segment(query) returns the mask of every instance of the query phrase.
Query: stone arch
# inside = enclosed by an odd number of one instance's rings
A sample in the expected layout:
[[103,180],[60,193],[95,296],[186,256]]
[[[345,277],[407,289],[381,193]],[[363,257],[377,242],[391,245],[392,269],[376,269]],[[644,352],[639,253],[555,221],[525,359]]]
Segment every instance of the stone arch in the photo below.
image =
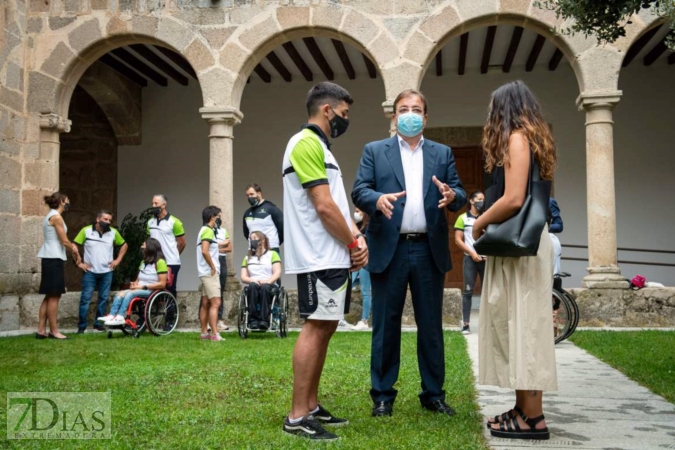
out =
[[398,57],[397,47],[393,40],[380,24],[361,12],[338,4],[304,7],[280,7],[251,21],[251,26],[238,30],[232,35],[220,54],[220,64],[224,67],[231,89],[225,104],[239,108],[248,77],[256,65],[270,52],[283,43],[302,37],[312,36],[337,38],[351,45],[369,57],[376,65],[386,85],[386,81],[382,68],[389,64]]
[[[50,112],[67,119],[70,99],[79,80],[87,69],[104,54],[121,46],[138,43],[151,44],[168,48],[182,55],[195,70],[201,87],[204,65],[204,49],[210,55],[208,48],[199,33],[178,21],[168,17],[159,19],[151,16],[140,16],[128,21],[123,21],[116,17],[106,18],[82,18],[77,20],[70,26],[71,30],[64,34],[62,40],[54,42],[53,35],[39,37],[36,43],[36,54],[41,55],[49,55],[41,66],[29,74],[28,112],[39,113]],[[206,63],[209,67],[215,63],[212,56],[210,64]],[[199,47],[197,51],[189,51],[195,47]],[[201,94],[205,95],[203,87]]]
[[419,87],[426,71],[438,51],[452,39],[472,29],[490,25],[505,24],[517,25],[532,29],[553,42],[563,53],[571,65],[576,76],[580,91],[585,90],[584,72],[577,58],[590,47],[588,40],[574,39],[556,34],[551,31],[554,27],[562,25],[562,21],[556,18],[554,13],[539,9],[532,0],[519,0],[507,1],[503,0],[499,2],[457,2],[447,3],[437,9],[429,16],[421,21],[404,45],[403,59],[420,68],[415,85],[406,87]]

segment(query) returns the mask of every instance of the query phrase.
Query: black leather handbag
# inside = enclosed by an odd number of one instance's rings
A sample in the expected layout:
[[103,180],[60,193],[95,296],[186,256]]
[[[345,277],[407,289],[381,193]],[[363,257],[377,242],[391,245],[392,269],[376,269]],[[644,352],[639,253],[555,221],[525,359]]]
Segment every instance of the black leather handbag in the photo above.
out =
[[[474,244],[474,248],[479,255],[509,257],[536,256],[538,251],[541,235],[547,220],[551,185],[551,181],[540,179],[539,165],[531,152],[531,160],[527,191],[524,203],[520,209],[514,216],[499,224],[489,224],[484,233]],[[504,194],[504,182],[493,185],[485,191],[486,202],[491,205]]]

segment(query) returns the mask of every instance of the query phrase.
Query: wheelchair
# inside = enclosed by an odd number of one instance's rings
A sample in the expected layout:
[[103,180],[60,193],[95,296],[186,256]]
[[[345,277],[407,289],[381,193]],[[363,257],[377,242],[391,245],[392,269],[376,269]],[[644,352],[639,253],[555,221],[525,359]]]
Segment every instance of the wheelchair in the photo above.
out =
[[287,325],[288,311],[289,309],[287,292],[279,283],[274,287],[270,310],[270,316],[268,322],[271,325],[266,329],[254,329],[250,328],[249,313],[249,289],[247,285],[240,294],[237,313],[237,321],[238,333],[242,339],[246,339],[249,332],[274,332],[278,338],[286,338],[288,329]]
[[112,330],[119,329],[126,335],[130,335],[134,338],[138,338],[147,328],[154,336],[162,336],[170,334],[176,328],[179,317],[179,311],[176,299],[168,290],[157,290],[152,292],[148,298],[138,297],[133,298],[130,303],[125,315],[125,324],[116,326],[104,326],[108,329],[107,336],[110,339],[113,335]]
[[562,287],[562,278],[569,277],[570,273],[563,272],[554,274],[554,279],[552,295],[552,303],[554,322],[554,340],[556,344],[568,338],[573,334],[577,327],[579,320],[580,313],[579,308],[573,296]]

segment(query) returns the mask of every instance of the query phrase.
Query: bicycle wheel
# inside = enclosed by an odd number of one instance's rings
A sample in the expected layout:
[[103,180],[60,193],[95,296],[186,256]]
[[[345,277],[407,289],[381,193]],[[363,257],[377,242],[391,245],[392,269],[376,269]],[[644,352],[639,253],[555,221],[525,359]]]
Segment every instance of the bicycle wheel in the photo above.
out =
[[576,301],[573,296],[566,291],[562,289],[563,297],[568,301],[572,314],[573,318],[572,323],[563,340],[569,338],[573,334],[577,327],[579,322],[579,318],[580,314],[578,305]]
[[554,317],[553,323],[554,325],[554,332],[555,344],[561,342],[565,337],[571,327],[573,318],[571,317],[572,313],[569,303],[563,295],[554,289],[552,292],[552,305],[557,303],[560,305],[557,311],[553,311]]

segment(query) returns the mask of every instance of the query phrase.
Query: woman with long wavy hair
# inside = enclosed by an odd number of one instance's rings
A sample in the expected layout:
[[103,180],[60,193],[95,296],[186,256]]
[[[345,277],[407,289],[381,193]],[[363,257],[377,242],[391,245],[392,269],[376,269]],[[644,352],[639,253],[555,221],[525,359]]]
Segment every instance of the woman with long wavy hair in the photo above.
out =
[[[492,436],[520,439],[549,439],[550,435],[544,418],[542,400],[543,391],[552,391],[557,389],[551,302],[553,259],[552,243],[546,226],[542,233],[537,255],[529,257],[488,257],[485,272],[485,282],[481,298],[479,332],[479,383],[514,389],[516,394],[516,402],[513,409],[487,420]],[[477,240],[489,224],[501,223],[515,215],[524,204],[532,160],[538,165],[541,179],[552,180],[556,161],[556,149],[550,130],[535,96],[523,82],[517,81],[503,85],[492,93],[488,120],[484,128],[482,144],[486,159],[486,168],[501,192],[488,199],[488,209],[474,222],[473,236]]]

